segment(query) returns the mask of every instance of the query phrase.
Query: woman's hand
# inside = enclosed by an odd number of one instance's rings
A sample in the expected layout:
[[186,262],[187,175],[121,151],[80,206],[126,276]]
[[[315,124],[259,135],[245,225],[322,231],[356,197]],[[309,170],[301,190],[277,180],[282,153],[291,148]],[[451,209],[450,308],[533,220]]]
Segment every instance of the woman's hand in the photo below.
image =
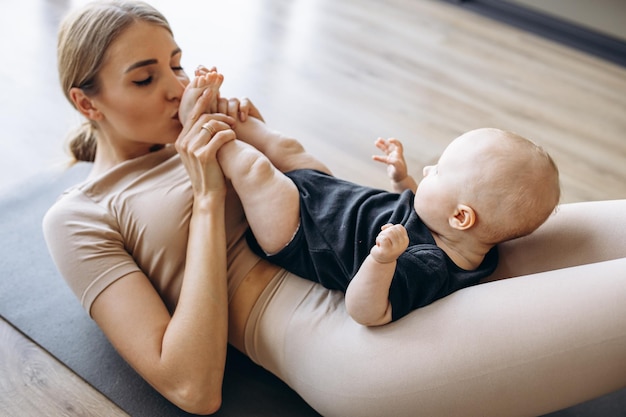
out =
[[216,157],[218,151],[223,144],[235,138],[235,134],[226,120],[227,116],[216,114],[212,115],[204,114],[196,120],[189,129],[184,129],[175,143],[176,148],[187,171],[191,181],[195,199],[199,199],[216,191],[225,191],[225,182],[223,174]]

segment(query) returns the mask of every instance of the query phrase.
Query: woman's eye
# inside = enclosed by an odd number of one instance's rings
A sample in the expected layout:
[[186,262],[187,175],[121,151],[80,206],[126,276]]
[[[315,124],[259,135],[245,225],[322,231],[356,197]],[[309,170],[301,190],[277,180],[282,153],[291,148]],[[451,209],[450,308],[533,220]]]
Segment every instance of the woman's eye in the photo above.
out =
[[134,81],[132,82],[139,86],[145,86],[149,85],[152,81],[152,76],[150,76],[146,78],[146,79],[138,81]]
[[184,68],[181,66],[173,66],[171,67],[173,71],[183,71]]

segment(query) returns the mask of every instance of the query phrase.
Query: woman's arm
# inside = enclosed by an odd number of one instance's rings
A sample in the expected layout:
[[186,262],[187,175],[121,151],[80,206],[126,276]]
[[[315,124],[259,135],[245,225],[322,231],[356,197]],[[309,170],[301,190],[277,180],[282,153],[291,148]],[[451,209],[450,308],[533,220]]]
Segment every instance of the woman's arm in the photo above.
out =
[[[185,411],[198,414],[209,414],[215,412],[221,405],[221,390],[226,348],[225,336],[226,314],[222,312],[222,302],[216,302],[218,289],[205,290],[206,303],[200,299],[186,301],[181,294],[178,306],[187,306],[186,311],[177,309],[172,317],[145,274],[134,272],[118,280],[101,293],[92,304],[91,315],[122,357],[151,385],[166,398]],[[211,279],[206,279],[207,284],[214,284],[220,279],[218,271],[213,271]],[[189,313],[195,304],[203,304],[192,317]],[[188,289],[192,286],[186,276],[184,283]]]
[[171,315],[146,276],[140,272],[134,272],[118,280],[98,296],[91,307],[92,316],[118,351],[139,374],[170,401],[186,411],[198,414],[209,414],[218,410],[221,404],[221,393],[228,335],[228,310],[226,277],[225,184],[222,172],[216,159],[216,153],[223,143],[234,139],[234,132],[216,116],[203,115],[183,129],[176,146],[191,180],[194,196],[187,248],[185,270],[180,294],[175,312]]

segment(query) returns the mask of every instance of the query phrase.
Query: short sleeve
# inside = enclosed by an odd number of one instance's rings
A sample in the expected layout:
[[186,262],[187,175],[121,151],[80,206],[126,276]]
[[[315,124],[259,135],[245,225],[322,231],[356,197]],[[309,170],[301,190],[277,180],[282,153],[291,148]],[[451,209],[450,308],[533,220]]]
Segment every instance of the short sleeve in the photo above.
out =
[[425,244],[412,246],[398,258],[396,270],[390,289],[389,298],[392,305],[392,316],[394,321],[407,314],[414,309],[424,306],[450,293],[448,289],[448,273],[445,256],[441,250],[435,246]]
[[141,270],[126,249],[115,218],[104,208],[92,201],[77,188],[67,192],[48,210],[43,220],[43,232],[49,251],[58,270],[88,313],[94,300],[105,288],[118,279],[132,272]]
[[487,254],[479,267],[473,270],[464,270],[459,267],[447,256],[443,250],[435,245],[426,244],[412,245],[399,257],[395,275],[391,285],[389,298],[392,305],[393,320],[397,320],[412,310],[427,305],[460,289],[478,284],[481,279],[493,273],[498,263],[498,254],[497,247],[492,248]]

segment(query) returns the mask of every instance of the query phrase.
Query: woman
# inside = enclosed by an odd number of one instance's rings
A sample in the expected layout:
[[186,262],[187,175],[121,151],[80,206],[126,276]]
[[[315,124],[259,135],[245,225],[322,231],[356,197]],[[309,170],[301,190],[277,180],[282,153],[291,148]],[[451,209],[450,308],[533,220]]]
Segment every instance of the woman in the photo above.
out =
[[218,108],[203,112],[216,97],[202,96],[182,125],[178,119],[179,104],[188,79],[180,66],[181,52],[164,17],[144,3],[94,3],[66,18],[59,34],[59,74],[66,97],[88,121],[72,143],[77,158],[95,161],[89,179],[66,192],[45,216],[44,229],[50,252],[64,277],[86,309],[127,362],[158,391],[183,410],[206,415],[219,409],[227,341],[285,381],[323,415],[351,416],[388,415],[470,416],[536,415],[564,407],[617,389],[626,385],[626,232],[614,226],[625,222],[626,201],[566,205],[535,234],[501,247],[501,264],[492,279],[525,275],[522,279],[501,280],[457,292],[390,325],[371,330],[357,325],[346,314],[342,296],[257,259],[246,246],[243,234],[247,227],[238,199],[223,178],[215,157],[221,143],[232,138],[231,126],[259,113],[248,101],[218,100]]

